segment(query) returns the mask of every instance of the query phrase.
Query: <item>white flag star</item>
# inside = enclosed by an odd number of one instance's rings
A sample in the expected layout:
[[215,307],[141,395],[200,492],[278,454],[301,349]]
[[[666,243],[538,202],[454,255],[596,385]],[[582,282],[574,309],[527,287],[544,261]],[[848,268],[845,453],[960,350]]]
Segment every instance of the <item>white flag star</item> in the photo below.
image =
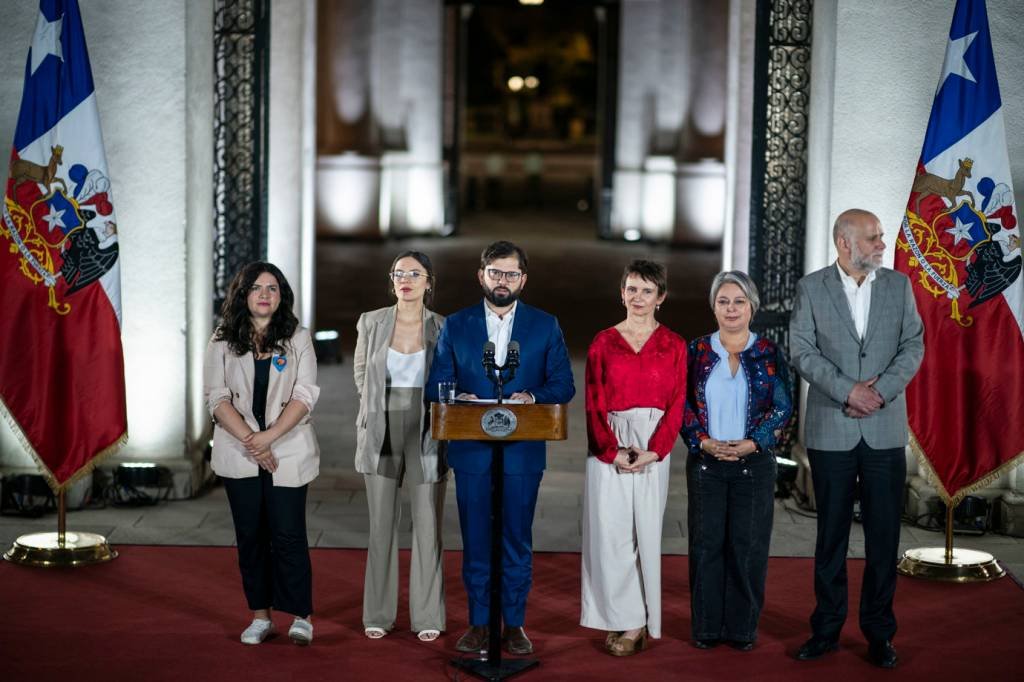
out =
[[63,216],[65,210],[58,210],[51,203],[50,208],[50,213],[41,217],[49,224],[49,231],[52,232],[55,227],[65,228],[66,225],[63,220]]
[[949,76],[955,75],[972,82],[977,82],[965,61],[964,56],[971,44],[978,34],[976,31],[957,39],[951,39],[948,44],[943,65],[943,69],[936,93],[943,85]]
[[63,61],[60,39],[63,17],[53,22],[49,22],[41,11],[37,21],[31,49],[31,74],[34,74],[47,55],[52,54]]
[[971,224],[969,223],[963,223],[959,217],[957,217],[955,227],[946,230],[946,232],[954,237],[954,246],[959,244],[960,240],[966,240],[969,242],[973,242],[970,232]]

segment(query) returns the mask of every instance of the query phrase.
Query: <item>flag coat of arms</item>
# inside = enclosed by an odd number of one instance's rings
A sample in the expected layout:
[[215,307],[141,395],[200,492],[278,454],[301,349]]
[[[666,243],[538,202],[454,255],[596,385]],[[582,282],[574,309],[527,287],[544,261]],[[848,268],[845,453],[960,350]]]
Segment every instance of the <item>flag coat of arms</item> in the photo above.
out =
[[23,96],[13,142],[0,233],[0,289],[4,306],[0,314],[0,338],[5,346],[0,356],[0,392],[6,417],[55,490],[61,490],[93,467],[98,458],[115,451],[127,438],[123,356],[120,333],[120,285],[117,222],[101,134],[90,64],[77,0],[42,0],[25,68]]
[[1022,288],[1020,231],[1011,180],[1000,94],[984,0],[957,0],[944,61],[896,249],[895,268],[909,275],[925,329],[925,359],[907,391],[912,446],[932,474],[941,497],[953,504],[1016,464],[1024,450],[1024,295]]

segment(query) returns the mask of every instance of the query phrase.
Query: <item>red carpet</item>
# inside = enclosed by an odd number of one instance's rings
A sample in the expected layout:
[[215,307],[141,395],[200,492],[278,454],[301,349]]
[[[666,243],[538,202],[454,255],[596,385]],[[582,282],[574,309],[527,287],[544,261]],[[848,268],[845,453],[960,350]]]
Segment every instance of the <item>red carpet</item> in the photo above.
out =
[[[31,569],[0,562],[0,676],[3,681],[94,680],[375,680],[454,680],[456,672],[447,662],[466,623],[465,597],[459,576],[460,552],[446,552],[449,632],[434,644],[420,643],[409,630],[405,597],[400,603],[398,630],[380,641],[369,641],[361,634],[361,601],[365,550],[314,550],[315,641],[310,648],[295,647],[282,635],[254,648],[239,644],[238,637],[248,619],[232,548],[120,546],[121,556],[111,564],[72,570]],[[664,557],[664,638],[636,657],[617,659],[602,653],[603,633],[578,627],[580,555],[546,553],[535,556],[535,580],[526,623],[542,666],[515,679],[532,680],[712,679],[717,680],[873,680],[1002,680],[1021,679],[1024,663],[1020,635],[1024,620],[1024,591],[1009,577],[990,584],[948,585],[901,578],[896,598],[900,629],[896,642],[902,663],[896,672],[875,669],[865,661],[866,647],[852,618],[847,625],[839,652],[814,662],[798,663],[790,657],[807,635],[807,620],[811,609],[812,563],[807,559],[771,559],[767,600],[757,649],[745,654],[724,647],[703,652],[688,646],[689,617],[685,556]],[[857,604],[861,561],[851,561],[854,585],[850,604]],[[277,626],[286,629],[291,618],[278,613]]]

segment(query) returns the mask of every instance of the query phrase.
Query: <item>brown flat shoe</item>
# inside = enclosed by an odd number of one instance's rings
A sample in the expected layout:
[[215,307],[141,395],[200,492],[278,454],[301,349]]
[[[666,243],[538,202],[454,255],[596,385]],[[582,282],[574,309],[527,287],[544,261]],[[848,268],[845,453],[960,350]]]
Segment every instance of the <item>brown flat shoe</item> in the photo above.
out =
[[489,631],[487,626],[471,626],[457,642],[455,647],[457,651],[468,653],[479,653],[487,650],[488,638]]
[[610,650],[614,644],[623,633],[623,631],[609,631],[606,636],[605,643],[605,648]]
[[646,627],[643,627],[636,637],[631,639],[621,635],[609,649],[610,653],[615,656],[629,656],[645,649],[648,643],[648,632]]
[[533,647],[531,642],[526,635],[523,627],[506,627],[503,633],[503,642],[508,653],[514,655],[524,655],[533,653]]

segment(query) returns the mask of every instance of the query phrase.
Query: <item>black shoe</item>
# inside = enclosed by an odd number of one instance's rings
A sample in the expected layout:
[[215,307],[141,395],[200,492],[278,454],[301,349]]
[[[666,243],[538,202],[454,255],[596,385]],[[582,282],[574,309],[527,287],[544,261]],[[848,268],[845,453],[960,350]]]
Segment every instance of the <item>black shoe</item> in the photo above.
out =
[[692,639],[692,644],[696,649],[706,650],[714,648],[719,645],[720,641],[716,639]]
[[506,627],[503,633],[502,639],[506,650],[509,654],[516,655],[525,655],[533,653],[533,648],[531,642],[526,635],[524,628],[520,627]]
[[878,640],[869,643],[868,658],[871,663],[879,667],[888,669],[895,668],[899,660],[896,652],[890,641],[883,640]]
[[466,653],[479,653],[487,650],[489,630],[487,626],[471,626],[459,640],[456,644],[455,650]]
[[829,639],[824,639],[813,636],[799,648],[795,658],[800,661],[817,659],[826,654],[838,650],[839,646],[838,641]]
[[747,652],[751,651],[754,647],[754,641],[731,640],[728,643],[730,647],[739,651],[743,652]]

